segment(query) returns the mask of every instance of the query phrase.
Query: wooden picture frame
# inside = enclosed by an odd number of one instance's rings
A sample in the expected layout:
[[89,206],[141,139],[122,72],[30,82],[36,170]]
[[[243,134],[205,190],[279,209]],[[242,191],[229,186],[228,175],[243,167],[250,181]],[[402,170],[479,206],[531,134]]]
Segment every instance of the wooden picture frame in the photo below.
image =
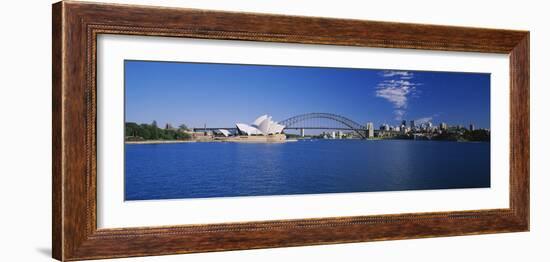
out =
[[[53,187],[52,200],[53,208],[52,235],[53,257],[61,261],[246,249],[432,237],[529,231],[529,31],[520,31],[320,18],[211,11],[188,9],[90,3],[63,1],[53,5],[52,42],[53,77],[52,108]],[[213,224],[113,229],[98,229],[96,223],[97,194],[96,175],[96,43],[98,34],[110,34],[218,39],[352,46],[494,53],[509,54],[510,60],[510,207],[506,209],[423,213],[286,220],[259,222]]]

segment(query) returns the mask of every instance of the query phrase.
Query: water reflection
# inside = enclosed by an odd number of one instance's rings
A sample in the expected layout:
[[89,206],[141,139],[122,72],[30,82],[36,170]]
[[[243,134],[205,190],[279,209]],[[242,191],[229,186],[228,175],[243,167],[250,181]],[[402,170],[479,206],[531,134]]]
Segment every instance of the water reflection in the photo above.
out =
[[242,196],[330,193],[430,189],[490,187],[490,143],[470,143],[392,140],[369,141],[361,140],[317,140],[278,144],[200,143],[146,145],[126,145],[126,154],[125,195],[127,200],[191,198]]

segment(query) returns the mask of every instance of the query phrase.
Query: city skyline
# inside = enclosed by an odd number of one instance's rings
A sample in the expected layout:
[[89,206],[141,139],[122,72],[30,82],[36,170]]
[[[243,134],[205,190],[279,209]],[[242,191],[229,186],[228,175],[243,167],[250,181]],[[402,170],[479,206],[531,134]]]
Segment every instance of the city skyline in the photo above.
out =
[[298,114],[313,112],[328,112],[340,114],[356,121],[363,125],[372,122],[376,128],[383,124],[399,126],[402,120],[414,120],[416,124],[431,122],[435,125],[442,123],[467,127],[472,123],[477,128],[490,129],[490,75],[485,73],[467,73],[370,69],[245,65],[141,61],[127,60],[125,64],[125,122],[148,123],[155,121],[161,128],[168,123],[174,126],[185,124],[190,127],[201,127],[205,125],[212,127],[232,127],[235,122],[246,122],[261,114],[270,114],[276,122]]

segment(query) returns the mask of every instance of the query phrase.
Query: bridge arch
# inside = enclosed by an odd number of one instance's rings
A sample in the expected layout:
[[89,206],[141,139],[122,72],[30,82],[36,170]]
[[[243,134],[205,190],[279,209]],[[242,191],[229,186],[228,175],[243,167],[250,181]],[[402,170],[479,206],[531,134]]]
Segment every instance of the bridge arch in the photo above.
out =
[[[366,138],[366,127],[361,125],[358,123],[346,117],[340,115],[329,113],[307,113],[305,114],[297,115],[279,122],[279,124],[285,125],[285,129],[288,128],[300,128],[296,125],[307,120],[314,119],[326,119],[334,121],[343,125],[354,131],[356,133],[362,138]],[[326,129],[332,129],[327,127]]]

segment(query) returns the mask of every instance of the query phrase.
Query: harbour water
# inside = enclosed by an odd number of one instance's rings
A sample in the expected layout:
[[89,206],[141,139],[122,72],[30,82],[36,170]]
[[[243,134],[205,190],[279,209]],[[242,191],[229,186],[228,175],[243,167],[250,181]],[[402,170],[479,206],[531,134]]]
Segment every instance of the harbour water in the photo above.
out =
[[125,200],[173,199],[223,197],[360,192],[465,188],[481,188],[490,186],[490,143],[399,140],[302,140],[297,142],[287,143],[189,143],[167,144],[125,144]]

